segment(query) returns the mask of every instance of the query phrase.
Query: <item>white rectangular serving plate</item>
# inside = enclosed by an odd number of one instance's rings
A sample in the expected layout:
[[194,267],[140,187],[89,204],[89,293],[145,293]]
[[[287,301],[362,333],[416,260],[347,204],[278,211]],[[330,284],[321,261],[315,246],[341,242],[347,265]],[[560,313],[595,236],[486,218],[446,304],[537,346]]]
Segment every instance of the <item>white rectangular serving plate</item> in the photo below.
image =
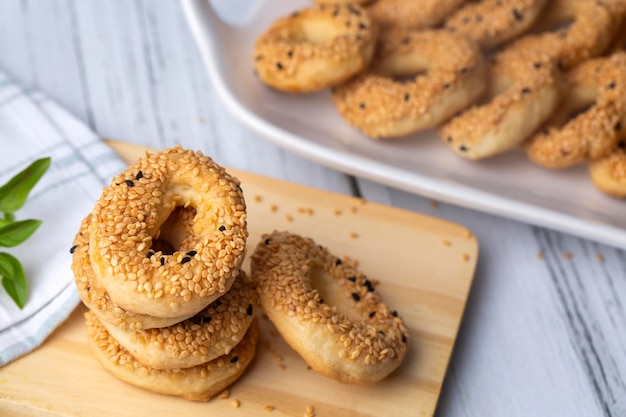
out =
[[312,3],[306,0],[257,0],[226,2],[215,1],[214,7],[206,0],[182,0],[184,12],[217,92],[226,107],[239,121],[268,140],[299,155],[344,172],[433,199],[554,229],[626,249],[626,218],[623,214],[624,201],[606,196],[593,186],[585,165],[562,171],[549,171],[533,165],[519,149],[484,161],[467,161],[455,155],[440,142],[435,131],[431,130],[405,138],[383,141],[372,140],[347,124],[336,111],[328,91],[303,95],[286,94],[266,87],[254,76],[252,58],[254,41],[275,19]]

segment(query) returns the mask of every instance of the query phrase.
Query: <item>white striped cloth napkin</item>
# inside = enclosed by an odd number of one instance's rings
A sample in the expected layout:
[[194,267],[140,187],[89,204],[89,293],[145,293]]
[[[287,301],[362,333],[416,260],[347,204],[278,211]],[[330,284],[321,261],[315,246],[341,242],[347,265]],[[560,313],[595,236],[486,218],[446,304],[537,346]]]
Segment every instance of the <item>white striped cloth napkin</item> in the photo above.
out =
[[105,184],[117,173],[124,169],[125,165],[107,145],[80,121],[40,93],[23,91],[4,74],[0,73],[0,185],[4,183],[35,160],[50,155],[52,162],[50,168],[31,192],[26,203],[16,214],[16,219],[38,219],[44,221],[39,229],[25,242],[14,248],[0,248],[18,258],[23,265],[29,288],[29,295],[25,306],[21,311],[0,286],[0,367],[38,347],[69,315],[79,302],[73,279],[69,249],[83,217],[91,211]]

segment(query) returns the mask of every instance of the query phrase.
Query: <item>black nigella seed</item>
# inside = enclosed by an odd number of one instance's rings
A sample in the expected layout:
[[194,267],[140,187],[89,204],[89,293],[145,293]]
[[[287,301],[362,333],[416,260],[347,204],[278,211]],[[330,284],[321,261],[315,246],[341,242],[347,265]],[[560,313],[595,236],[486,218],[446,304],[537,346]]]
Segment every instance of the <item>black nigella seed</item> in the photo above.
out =
[[462,22],[466,24],[470,22],[470,17],[467,16],[463,18],[462,21]]
[[361,41],[362,40],[362,36],[358,34],[355,36],[355,38],[357,41]]
[[250,303],[247,308],[246,313],[248,316],[252,316],[253,311],[253,307]]
[[524,95],[530,93],[530,88],[526,87],[521,90],[521,94]]
[[362,101],[359,105],[360,110],[361,109],[365,109],[366,108],[366,104],[363,102]]
[[90,291],[91,289],[90,285],[89,287],[88,285],[86,288],[87,291]]
[[226,230],[226,227],[223,225],[222,224],[219,228],[220,229],[218,230],[222,232]]
[[364,23],[359,23],[359,29],[363,30],[367,29],[367,25],[363,24]]
[[617,84],[613,81],[607,85],[607,88],[610,89],[614,89],[616,85]]
[[454,27],[448,27],[447,29],[450,33],[454,33],[456,32],[456,28]]
[[377,332],[383,336],[385,336],[385,335],[384,331],[380,330]]
[[398,315],[397,311],[393,310],[395,311],[392,311],[392,316],[394,317],[398,317]]
[[207,323],[207,324],[211,322],[212,318],[210,316],[206,316],[202,318],[202,323]]
[[186,254],[189,256],[195,256],[197,253],[197,251],[193,250],[192,251],[188,251]]
[[620,131],[621,129],[621,122],[619,121],[615,124],[614,128],[616,131]]
[[187,256],[183,258],[180,263],[183,264],[187,263],[191,261],[191,258],[188,256]]
[[137,172],[135,179],[137,180],[141,180],[139,179],[143,178],[143,174],[142,171],[138,171],[138,174]]
[[230,363],[236,363],[239,359],[239,357],[237,356],[233,356],[235,357],[231,358]]
[[448,143],[452,143],[453,139],[453,138],[452,136],[448,136],[446,139]]
[[339,13],[339,9],[337,6],[332,13],[333,18],[334,17],[337,17]]
[[271,241],[270,240],[269,238],[265,240],[265,244],[268,245],[269,245]]
[[350,27],[351,26],[351,22],[350,21],[346,21],[345,24],[346,27]]
[[512,11],[513,15],[517,21],[521,21],[523,19],[523,15],[521,14],[517,8],[513,8]]
[[290,59],[293,55],[293,51],[289,50],[287,53],[287,55]]
[[465,152],[468,150],[466,146],[465,145],[461,145],[459,148],[460,151]]
[[402,39],[402,43],[405,44],[409,44],[410,42],[410,38],[408,37],[406,37]]
[[624,141],[620,141],[617,146],[622,149],[626,148],[626,142]]
[[461,74],[463,74],[467,73],[469,69],[467,67],[463,67],[460,71]]
[[163,257],[161,257],[160,260],[160,264],[163,266],[165,262],[165,258]]
[[534,63],[533,64],[534,68],[538,69],[542,67],[542,64],[540,62],[536,62]]
[[281,62],[277,62],[276,65],[276,66],[278,70],[282,70],[283,68],[283,66]]
[[300,14],[298,13],[300,12],[296,11],[292,13],[291,16],[292,17],[296,17]]
[[444,89],[446,89],[450,88],[451,84],[447,82],[447,84],[446,82],[443,86]]
[[407,338],[406,337],[403,333],[402,336],[402,342],[405,343],[407,342]]
[[72,254],[75,252],[75,251],[77,247],[77,245],[75,245],[71,247],[69,251],[71,255]]
[[352,297],[354,300],[355,301],[359,302],[361,298],[359,294],[356,293],[352,293]]
[[264,55],[260,54],[256,56],[255,59],[256,61],[260,61],[260,60],[264,59]]
[[354,281],[355,283],[357,278],[355,276],[351,276],[347,278],[349,279],[348,280],[354,283]]
[[376,314],[376,311],[373,311],[369,313],[369,318],[373,318]]
[[322,304],[324,303],[324,299],[320,299],[319,303]]
[[353,6],[349,4],[348,3],[348,7],[349,11],[357,16],[361,16],[361,12]]
[[146,256],[149,260],[154,254],[154,252],[150,251],[148,252],[147,252]]
[[482,22],[483,18],[483,16],[481,15],[476,15],[475,20],[478,22]]
[[132,187],[134,186],[134,182],[131,180],[125,180],[125,182],[128,187]]
[[373,292],[375,289],[373,285],[370,281],[366,279],[365,283],[366,289],[367,287],[368,292]]
[[404,100],[405,102],[409,101],[410,97],[411,96],[407,93],[406,92],[404,96]]
[[342,264],[342,260],[340,259],[336,259],[335,264],[337,266],[341,265]]
[[222,305],[222,303],[219,299],[217,300],[216,300],[214,304],[215,304],[215,307],[218,307]]

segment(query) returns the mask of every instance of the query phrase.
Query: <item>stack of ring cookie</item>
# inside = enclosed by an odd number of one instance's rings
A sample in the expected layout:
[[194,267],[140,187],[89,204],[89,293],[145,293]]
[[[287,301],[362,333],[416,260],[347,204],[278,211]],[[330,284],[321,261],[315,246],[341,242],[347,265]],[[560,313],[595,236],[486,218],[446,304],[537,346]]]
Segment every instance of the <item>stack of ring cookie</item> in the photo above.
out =
[[261,305],[264,311],[288,344],[301,355],[310,367],[326,376],[344,383],[371,383],[381,380],[395,370],[403,360],[408,347],[408,331],[399,314],[383,303],[381,296],[372,283],[357,267],[356,260],[337,257],[311,239],[287,232],[276,232],[263,236],[251,259],[251,273],[256,285]]
[[155,154],[148,154],[112,180],[91,212],[82,222],[72,247],[72,266],[79,295],[90,311],[86,313],[87,333],[92,350],[105,369],[124,381],[156,392],[184,397],[193,400],[207,400],[235,381],[244,371],[253,358],[258,337],[258,325],[255,318],[258,301],[252,282],[241,269],[247,236],[246,209],[239,181],[207,157],[177,147]]

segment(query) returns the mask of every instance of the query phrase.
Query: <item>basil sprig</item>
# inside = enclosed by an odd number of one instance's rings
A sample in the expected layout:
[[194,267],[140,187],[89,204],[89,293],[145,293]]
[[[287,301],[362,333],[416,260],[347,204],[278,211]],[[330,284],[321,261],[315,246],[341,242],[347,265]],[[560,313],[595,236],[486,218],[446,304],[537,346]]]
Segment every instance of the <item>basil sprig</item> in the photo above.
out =
[[[22,171],[17,174],[0,188],[0,212],[4,215],[0,219],[0,247],[14,247],[26,241],[38,228],[41,224],[41,220],[30,219],[17,221],[14,213],[23,206],[30,192],[50,166],[51,158],[39,158]],[[6,252],[0,252],[0,274],[2,286],[8,294],[20,309],[24,307],[28,294],[28,286],[22,265],[18,259]]]

